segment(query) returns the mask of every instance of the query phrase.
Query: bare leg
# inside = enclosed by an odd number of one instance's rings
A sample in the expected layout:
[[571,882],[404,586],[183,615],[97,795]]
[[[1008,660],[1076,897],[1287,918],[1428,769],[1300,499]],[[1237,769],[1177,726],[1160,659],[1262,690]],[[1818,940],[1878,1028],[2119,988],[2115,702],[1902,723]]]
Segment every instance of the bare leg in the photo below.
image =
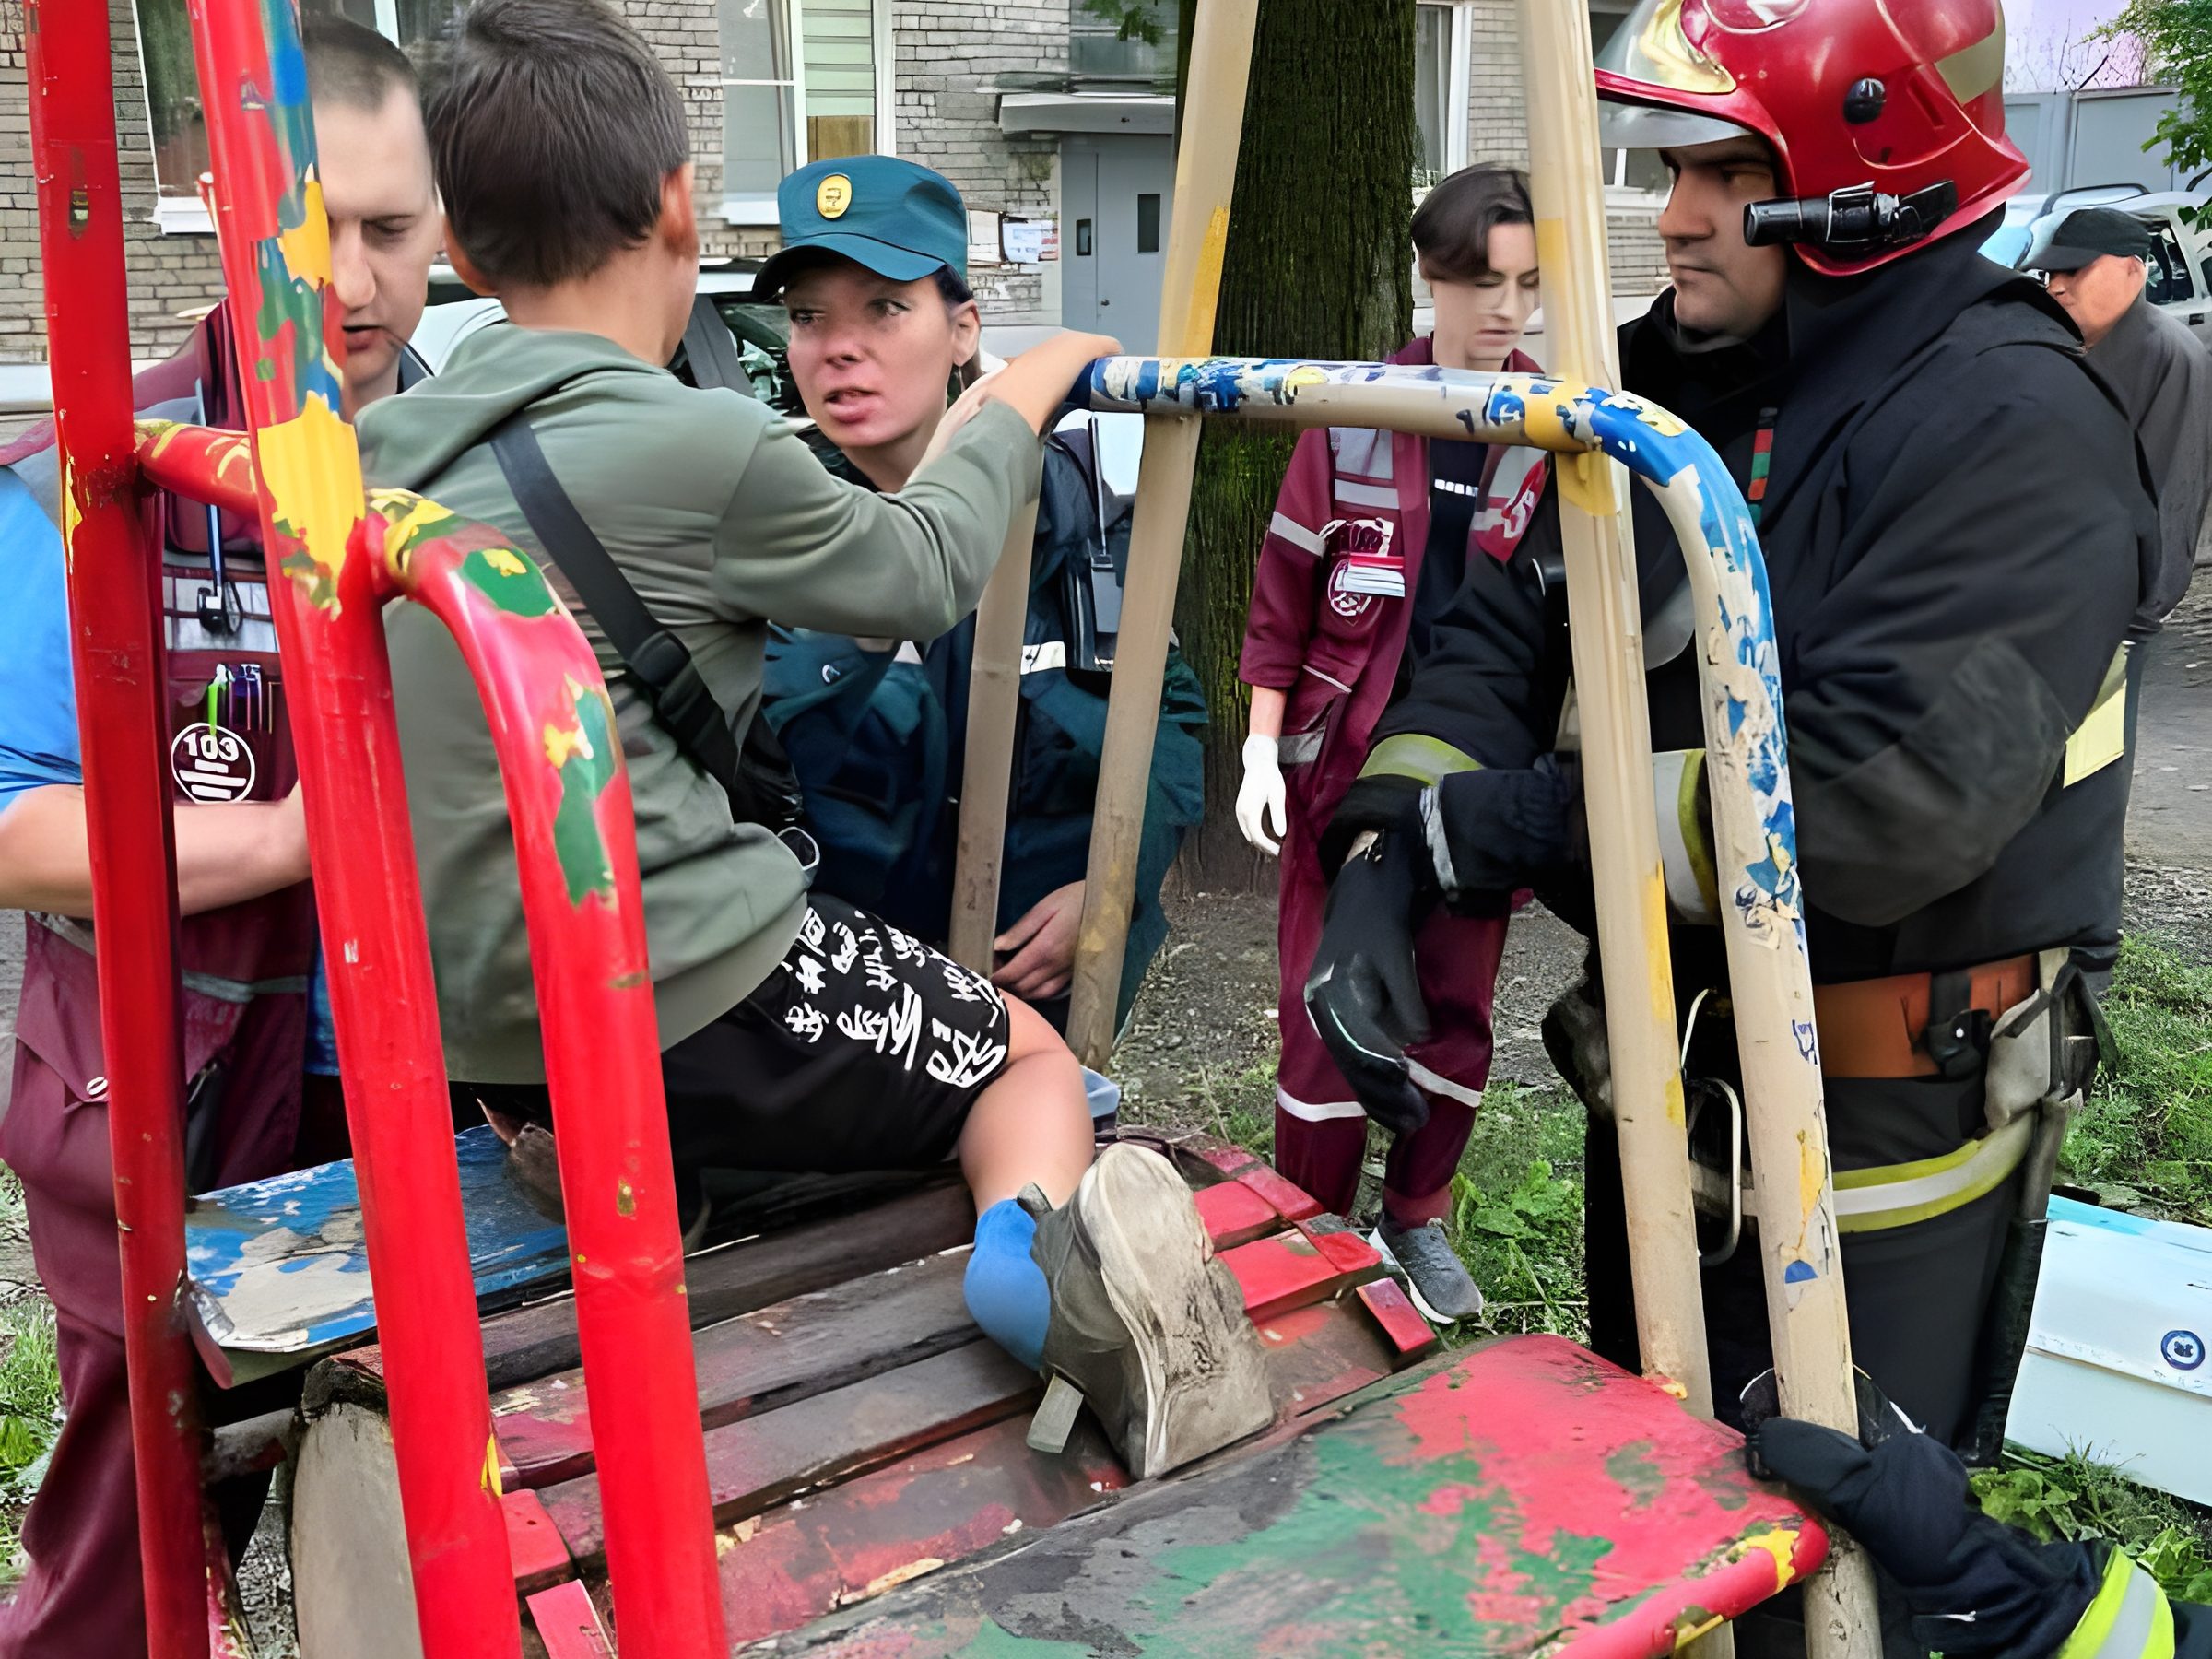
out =
[[974,1100],[958,1144],[961,1166],[979,1215],[1034,1182],[1055,1207],[1067,1203],[1093,1157],[1093,1133],[1079,1065],[1065,1042],[1043,1018],[1020,1000],[1007,996],[1009,1063]]

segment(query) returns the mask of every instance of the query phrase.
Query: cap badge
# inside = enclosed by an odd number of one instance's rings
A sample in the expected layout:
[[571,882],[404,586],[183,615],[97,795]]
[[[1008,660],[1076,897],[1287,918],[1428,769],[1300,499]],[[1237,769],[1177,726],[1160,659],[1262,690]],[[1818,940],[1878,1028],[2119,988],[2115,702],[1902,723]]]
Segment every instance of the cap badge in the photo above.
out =
[[832,220],[842,217],[852,204],[853,194],[850,179],[846,175],[834,173],[824,177],[818,185],[816,203],[818,212],[821,218]]

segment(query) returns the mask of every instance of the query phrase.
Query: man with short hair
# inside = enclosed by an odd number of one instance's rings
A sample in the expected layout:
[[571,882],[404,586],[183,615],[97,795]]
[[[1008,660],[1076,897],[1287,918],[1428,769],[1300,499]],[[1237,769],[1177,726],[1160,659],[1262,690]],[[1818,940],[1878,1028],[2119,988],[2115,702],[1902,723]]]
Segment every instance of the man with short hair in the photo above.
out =
[[2018,267],[2040,276],[2083,335],[2088,362],[2114,390],[2135,426],[2159,506],[2160,556],[2156,579],[2130,624],[2130,638],[2137,641],[2156,632],[2187,590],[2212,485],[2212,354],[2184,324],[2147,299],[2147,262],[2156,256],[2151,233],[2143,222],[2119,208],[2089,206],[2044,226]]
[[[1746,29],[1726,0],[1644,0],[1616,32],[1598,70],[1607,145],[1658,148],[1674,179],[1660,227],[1674,288],[1621,334],[1622,382],[1691,424],[1743,487],[1764,551],[1794,803],[1794,841],[1776,854],[1802,870],[1802,903],[1780,912],[1807,940],[1855,1360],[1936,1437],[1973,1441],[1982,1405],[2018,1362],[1988,1315],[2029,1159],[2082,1079],[2083,974],[2109,962],[2117,939],[2127,792],[2116,655],[2155,558],[2157,527],[2124,417],[2081,363],[2074,332],[2051,297],[1978,254],[1988,223],[2029,171],[2004,134],[1999,0],[1824,0]],[[1512,566],[1477,560],[1333,825],[1340,868],[1307,1002],[1348,1078],[1384,1100],[1405,1085],[1404,1040],[1421,1012],[1397,1003],[1419,920],[1438,905],[1492,914],[1525,886],[1595,940],[1577,758],[1561,738],[1571,668],[1566,636],[1526,566],[1558,553],[1547,504]],[[1703,642],[1678,546],[1651,490],[1633,497],[1648,695],[1669,905],[1688,1077],[1738,1077],[1719,920],[1724,905],[1762,903],[1757,871],[1714,872],[1705,806]],[[1618,1154],[1595,999],[1585,988],[1555,1008],[1547,1043],[1590,1103],[1588,1244],[1593,1347],[1627,1364],[1637,1359]],[[1771,1363],[1760,1250],[1746,1241],[1703,1274],[1714,1394],[1724,1417],[1747,1380]],[[1691,1133],[1692,1155],[1731,1184],[1730,1108],[1720,1092]],[[2056,1004],[2069,1042],[2018,1043],[2000,1070],[1994,1045]]]
[[[0,665],[0,906],[29,912],[11,1103],[0,1128],[0,1153],[23,1182],[34,1263],[53,1303],[65,1423],[22,1532],[30,1571],[0,1616],[0,1659],[143,1655],[146,1639],[101,1037],[91,930],[91,880],[69,644],[57,457],[50,424],[0,453],[0,609],[13,631]],[[304,824],[297,791],[256,524],[159,494],[147,510],[163,558],[171,719],[176,856],[189,1089],[185,1165],[194,1191],[265,1176],[343,1153],[345,1140],[326,998],[322,992]],[[441,228],[411,65],[392,42],[344,19],[313,18],[303,41],[332,244],[332,289],[347,347],[341,376],[347,413],[391,394],[410,373],[403,345],[420,317]],[[218,308],[177,357],[139,376],[133,401],[147,415],[220,427],[242,427],[230,330]],[[234,1551],[250,1536],[267,1486],[265,1476],[217,1488],[218,1506]]]

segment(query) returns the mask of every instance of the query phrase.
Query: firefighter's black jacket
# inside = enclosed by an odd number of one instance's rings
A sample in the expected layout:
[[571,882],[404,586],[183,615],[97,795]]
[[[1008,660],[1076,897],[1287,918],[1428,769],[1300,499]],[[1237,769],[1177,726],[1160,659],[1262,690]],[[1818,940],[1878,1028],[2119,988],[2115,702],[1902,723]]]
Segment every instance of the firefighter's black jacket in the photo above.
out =
[[[1621,334],[1625,385],[1692,421],[1744,485],[1763,410],[1772,409],[1771,468],[1759,526],[1773,596],[1813,969],[1822,982],[1958,967],[2063,944],[2108,945],[2117,937],[2129,767],[2117,761],[2068,789],[2060,785],[2066,736],[2088,714],[2157,557],[2157,521],[2129,425],[2081,358],[2078,335],[2039,287],[1980,257],[1971,230],[1854,279],[1818,278],[1794,264],[1785,312],[1755,341],[1709,347],[1674,325],[1670,293]],[[1378,732],[1437,736],[1487,768],[1523,768],[1556,745],[1570,665],[1567,634],[1531,578],[1532,563],[1558,548],[1557,508],[1550,501],[1512,565],[1477,560],[1403,699]],[[1683,559],[1654,499],[1637,486],[1635,523],[1654,748],[1703,745]],[[1549,897],[1571,919],[1587,922],[1587,890]]]

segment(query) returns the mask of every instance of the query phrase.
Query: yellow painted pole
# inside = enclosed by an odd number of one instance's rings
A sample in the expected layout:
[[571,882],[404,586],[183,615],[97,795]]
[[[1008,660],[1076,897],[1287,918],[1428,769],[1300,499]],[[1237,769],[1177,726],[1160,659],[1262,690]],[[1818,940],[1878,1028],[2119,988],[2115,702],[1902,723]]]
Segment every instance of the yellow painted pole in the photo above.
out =
[[[1611,1089],[1620,1149],[1640,1347],[1646,1371],[1673,1382],[1700,1414],[1712,1415],[1660,852],[1655,819],[1637,575],[1623,495],[1627,475],[1603,455],[1588,453],[1557,459],[1571,629],[1571,649],[1611,1065]],[[1521,46],[1530,127],[1532,192],[1544,290],[1546,370],[1577,382],[1617,386],[1619,376],[1605,233],[1594,83],[1586,8],[1544,0],[1520,0]]]
[[[1101,1068],[1111,1054],[1163,677],[1188,516],[1201,423],[1195,417],[1147,418],[1124,599],[1071,993],[1069,1044],[1086,1064]],[[1259,0],[1199,0],[1191,44],[1164,278],[1159,351],[1161,356],[1202,357],[1210,353]]]
[[1026,628],[1038,501],[1034,497],[1017,511],[1000,559],[987,585],[977,612],[959,806],[954,897],[948,943],[952,957],[974,972],[988,976],[992,971],[1013,747],[1018,721],[1022,650]]
[[[1645,1368],[1674,1380],[1696,1409],[1712,1412],[1653,791],[1636,572],[1617,465],[1588,453],[1558,464],[1573,659],[1612,1072],[1640,1340]],[[1777,948],[1741,924],[1725,927],[1731,994],[1742,1059],[1747,1138],[1761,1209],[1757,1231],[1783,1410],[1848,1430],[1857,1420],[1818,1074],[1796,1039],[1813,1030],[1810,983],[1801,950]],[[1619,384],[1604,227],[1594,76],[1586,8],[1548,0],[1518,0],[1539,260],[1545,273],[1547,368],[1573,379]],[[1807,1649],[1811,1659],[1875,1659],[1880,1645],[1871,1571],[1863,1554],[1839,1535],[1829,1565],[1805,1586]],[[1730,745],[1708,698],[1708,757],[1719,867],[1742,869],[1767,855],[1743,751]],[[1692,584],[1712,579],[1691,559]],[[1792,1214],[1769,1216],[1770,1196]],[[1712,1654],[1724,1629],[1700,1645]]]

